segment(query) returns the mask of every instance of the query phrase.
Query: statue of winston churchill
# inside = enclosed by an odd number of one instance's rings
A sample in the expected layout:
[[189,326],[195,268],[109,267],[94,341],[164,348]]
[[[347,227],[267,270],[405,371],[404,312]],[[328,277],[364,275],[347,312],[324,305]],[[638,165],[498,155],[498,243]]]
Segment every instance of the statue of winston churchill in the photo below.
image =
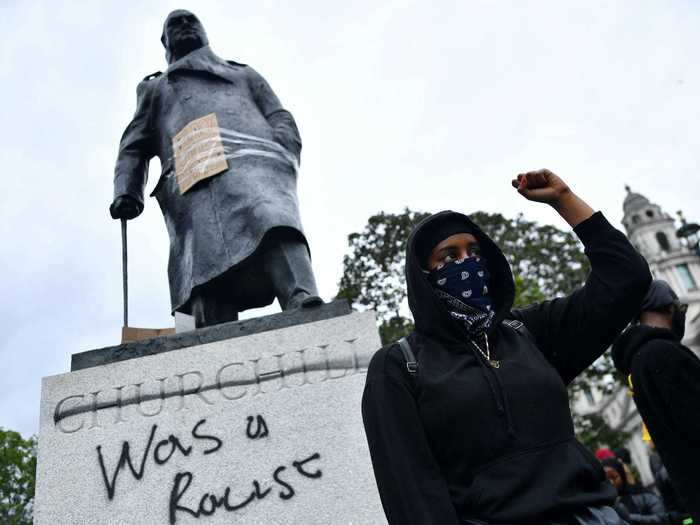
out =
[[121,140],[114,176],[114,200],[109,210],[114,219],[133,219],[142,212],[149,160],[158,155],[162,168],[160,178],[151,195],[156,197],[163,213],[170,240],[168,271],[172,310],[194,315],[196,328],[236,320],[240,311],[270,304],[276,297],[284,310],[320,305],[308,247],[299,216],[296,182],[302,142],[293,116],[283,106],[264,78],[248,65],[221,59],[210,49],[204,27],[195,15],[182,9],[168,14],[162,35],[168,66],[165,72],[148,75],[137,87],[137,109]]

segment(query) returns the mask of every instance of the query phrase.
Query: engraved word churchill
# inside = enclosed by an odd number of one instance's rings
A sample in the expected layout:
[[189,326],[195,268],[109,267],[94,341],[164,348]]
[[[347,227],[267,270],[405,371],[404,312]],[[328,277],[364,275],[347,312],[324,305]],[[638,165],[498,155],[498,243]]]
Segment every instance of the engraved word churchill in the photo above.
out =
[[[61,433],[69,434],[124,422],[134,417],[150,418],[161,414],[164,409],[185,410],[194,402],[209,406],[224,402],[232,402],[293,388],[310,387],[330,381],[339,380],[366,372],[369,356],[358,352],[355,346],[357,339],[347,339],[331,344],[326,344],[239,361],[226,362],[207,372],[196,370],[187,370],[164,377],[156,377],[147,383],[143,381],[109,386],[103,389],[79,393],[64,397],[57,402],[54,409],[54,423]],[[252,433],[261,422],[251,425]]]

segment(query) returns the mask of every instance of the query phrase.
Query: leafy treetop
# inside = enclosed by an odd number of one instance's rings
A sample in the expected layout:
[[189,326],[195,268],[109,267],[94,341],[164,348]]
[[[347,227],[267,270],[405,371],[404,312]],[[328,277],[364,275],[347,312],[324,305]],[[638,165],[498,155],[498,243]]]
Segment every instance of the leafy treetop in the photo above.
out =
[[23,439],[19,433],[0,428],[0,523],[8,525],[31,525],[36,471],[36,438]]

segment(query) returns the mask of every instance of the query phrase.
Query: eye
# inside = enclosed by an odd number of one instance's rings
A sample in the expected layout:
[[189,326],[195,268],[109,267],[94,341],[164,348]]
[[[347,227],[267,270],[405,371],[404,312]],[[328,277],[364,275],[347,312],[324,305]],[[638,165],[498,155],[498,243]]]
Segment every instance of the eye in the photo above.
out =
[[445,251],[442,259],[441,260],[442,263],[446,264],[454,261],[458,259],[459,255],[458,250],[454,249],[455,248],[450,248]]
[[479,245],[475,243],[468,245],[468,255],[471,257],[476,256],[480,256],[481,254],[481,249]]

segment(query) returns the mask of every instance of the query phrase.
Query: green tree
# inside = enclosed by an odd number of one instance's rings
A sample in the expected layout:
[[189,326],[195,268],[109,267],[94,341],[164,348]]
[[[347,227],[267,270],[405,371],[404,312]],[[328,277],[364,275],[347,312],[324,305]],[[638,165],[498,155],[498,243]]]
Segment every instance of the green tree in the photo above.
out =
[[[348,235],[349,250],[343,260],[343,273],[339,285],[338,298],[346,298],[357,309],[373,309],[377,314],[382,344],[397,340],[411,331],[413,324],[408,310],[404,274],[406,242],[413,226],[429,214],[406,209],[398,214],[382,212],[370,217],[363,231]],[[477,212],[469,215],[499,246],[513,268],[516,290],[514,306],[519,307],[570,293],[585,282],[590,266],[580,243],[573,233],[524,219],[521,214],[511,219],[497,213]],[[610,389],[615,379],[612,361],[608,352],[579,376],[569,388],[570,400],[579,394],[584,388]],[[599,417],[574,415],[575,424],[586,445],[594,448],[596,443],[604,439],[614,442],[610,436],[617,435],[624,441],[624,434],[616,433]]]
[[349,253],[344,256],[343,265],[343,274],[340,281],[337,297],[346,299],[354,306],[362,309],[371,308],[376,312],[381,325],[395,318],[402,318],[402,306],[406,298],[404,269],[406,241],[414,225],[429,215],[405,209],[401,214],[380,213],[370,217],[363,231],[359,233],[353,233],[348,236]]
[[613,449],[624,446],[633,433],[627,431],[612,429],[605,420],[599,413],[592,413],[585,416],[578,416],[574,413],[574,422],[578,439],[592,452],[601,447],[606,447]]
[[0,428],[0,523],[8,525],[32,525],[32,511],[35,488],[36,464],[36,438],[23,439],[19,433]]

